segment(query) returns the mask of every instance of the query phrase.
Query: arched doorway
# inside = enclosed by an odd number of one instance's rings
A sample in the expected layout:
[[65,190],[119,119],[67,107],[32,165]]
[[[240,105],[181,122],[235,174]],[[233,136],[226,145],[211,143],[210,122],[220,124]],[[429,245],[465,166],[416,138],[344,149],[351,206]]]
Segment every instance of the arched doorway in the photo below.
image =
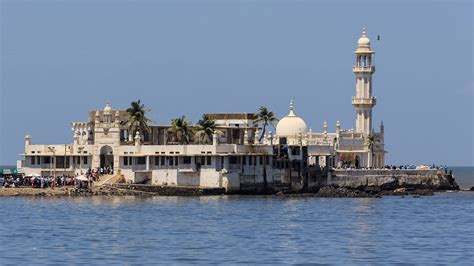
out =
[[105,145],[107,146],[103,146],[100,151],[100,167],[103,168],[107,168],[109,167],[113,169],[114,165],[113,166],[114,161],[113,150],[111,146]]

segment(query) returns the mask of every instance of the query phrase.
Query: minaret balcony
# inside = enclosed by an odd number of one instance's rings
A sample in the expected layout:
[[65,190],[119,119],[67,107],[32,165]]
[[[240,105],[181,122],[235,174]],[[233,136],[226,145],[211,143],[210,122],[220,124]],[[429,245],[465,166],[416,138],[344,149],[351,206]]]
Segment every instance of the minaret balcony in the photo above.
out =
[[376,98],[374,97],[366,98],[362,98],[352,97],[352,104],[355,105],[366,105],[375,106],[376,104]]
[[353,72],[356,73],[374,73],[375,71],[375,66],[371,65],[372,66],[359,66],[355,65],[354,67],[353,65]]

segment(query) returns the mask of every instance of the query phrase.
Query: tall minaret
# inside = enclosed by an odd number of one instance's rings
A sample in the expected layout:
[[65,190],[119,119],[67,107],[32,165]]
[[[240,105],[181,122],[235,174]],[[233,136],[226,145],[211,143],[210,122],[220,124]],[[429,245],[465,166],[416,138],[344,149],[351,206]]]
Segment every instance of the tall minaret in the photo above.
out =
[[363,28],[362,36],[358,41],[358,45],[355,52],[356,56],[356,63],[353,67],[353,71],[356,77],[356,94],[352,99],[352,103],[356,111],[356,132],[361,132],[368,136],[372,131],[372,109],[376,103],[376,98],[372,96],[372,76],[375,71],[375,66],[372,65],[372,56],[374,53],[370,47],[370,40],[367,38],[365,28]]

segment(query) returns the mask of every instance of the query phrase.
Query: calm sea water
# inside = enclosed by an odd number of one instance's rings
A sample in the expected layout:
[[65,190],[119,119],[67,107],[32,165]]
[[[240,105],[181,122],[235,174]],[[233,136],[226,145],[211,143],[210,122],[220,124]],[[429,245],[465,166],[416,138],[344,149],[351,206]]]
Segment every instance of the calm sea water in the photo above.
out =
[[313,262],[326,263],[419,263],[457,263],[474,264],[474,192],[458,192],[454,193],[441,193],[431,197],[388,197],[373,199],[282,198],[274,196],[157,197],[149,198],[123,197],[61,198],[0,198],[2,208],[0,234],[0,265],[11,264],[157,264],[219,263],[268,264],[289,263],[293,264]]

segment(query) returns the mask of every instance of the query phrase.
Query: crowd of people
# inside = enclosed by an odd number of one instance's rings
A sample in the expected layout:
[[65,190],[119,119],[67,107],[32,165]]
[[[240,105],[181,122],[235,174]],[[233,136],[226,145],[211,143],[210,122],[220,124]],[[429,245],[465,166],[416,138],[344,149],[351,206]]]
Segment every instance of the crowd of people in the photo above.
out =
[[89,186],[94,182],[99,181],[100,177],[107,174],[113,174],[113,170],[110,166],[106,168],[99,168],[93,169],[89,168],[85,173],[76,173],[73,177],[72,175],[48,176],[41,176],[35,175],[31,176],[15,175],[8,176],[3,178],[1,186],[9,188],[10,187],[32,187],[36,188],[59,187],[68,187],[85,188]]

